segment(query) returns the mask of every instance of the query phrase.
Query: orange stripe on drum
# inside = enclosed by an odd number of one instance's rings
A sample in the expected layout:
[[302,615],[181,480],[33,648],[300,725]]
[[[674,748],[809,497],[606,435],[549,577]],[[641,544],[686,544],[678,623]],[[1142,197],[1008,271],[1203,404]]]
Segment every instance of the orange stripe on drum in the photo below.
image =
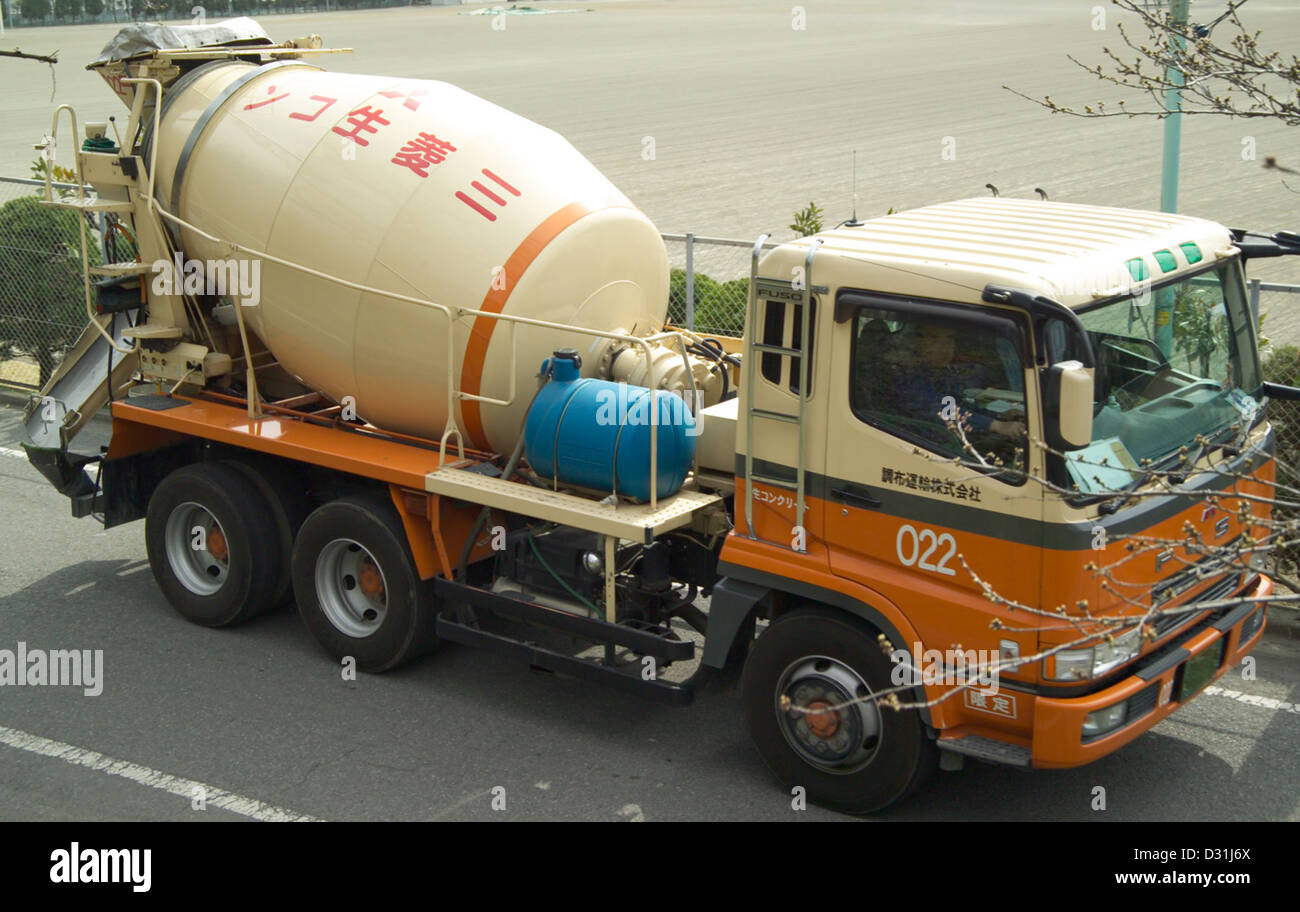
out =
[[[510,294],[526,270],[547,245],[558,235],[577,221],[595,211],[580,203],[575,202],[562,207],[544,220],[521,242],[504,264],[504,272],[508,279],[504,288],[491,288],[486,294],[480,309],[492,313],[502,313]],[[489,345],[493,332],[501,321],[490,317],[478,316],[474,321],[466,347],[460,381],[460,390],[473,395],[481,395],[482,377]],[[482,421],[480,403],[472,400],[462,400],[462,419],[466,433],[475,447],[489,449]]]

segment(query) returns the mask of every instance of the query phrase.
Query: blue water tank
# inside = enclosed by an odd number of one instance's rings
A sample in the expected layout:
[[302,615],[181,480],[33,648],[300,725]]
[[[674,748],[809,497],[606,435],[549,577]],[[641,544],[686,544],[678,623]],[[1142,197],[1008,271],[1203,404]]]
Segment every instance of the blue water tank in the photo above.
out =
[[658,409],[657,448],[657,497],[666,498],[680,489],[692,465],[697,431],[696,419],[683,398],[670,392],[580,376],[581,359],[573,349],[560,350],[543,364],[542,373],[550,377],[530,406],[525,425],[525,451],[529,464],[540,477],[580,487],[628,496],[642,502],[650,500],[650,426],[654,409]]

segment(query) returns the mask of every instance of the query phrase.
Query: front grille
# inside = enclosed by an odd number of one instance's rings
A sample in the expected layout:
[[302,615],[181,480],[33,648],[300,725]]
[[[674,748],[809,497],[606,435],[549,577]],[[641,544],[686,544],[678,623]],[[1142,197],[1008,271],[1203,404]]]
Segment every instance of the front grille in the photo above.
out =
[[[1196,604],[1222,599],[1231,596],[1236,590],[1239,580],[1238,574],[1233,573],[1210,586],[1192,600],[1179,607],[1176,613],[1158,615],[1152,622],[1158,639],[1175,630],[1193,619],[1197,612],[1184,610]],[[1163,594],[1178,587],[1186,578],[1195,574],[1198,568],[1192,568],[1166,581],[1153,593],[1156,604],[1161,603]]]
[[1240,639],[1239,643],[1246,643],[1257,633],[1265,618],[1265,607],[1261,606],[1256,612],[1246,619],[1242,626]]
[[1126,717],[1126,724],[1139,720],[1156,708],[1161,682],[1157,682],[1141,690],[1127,701]]

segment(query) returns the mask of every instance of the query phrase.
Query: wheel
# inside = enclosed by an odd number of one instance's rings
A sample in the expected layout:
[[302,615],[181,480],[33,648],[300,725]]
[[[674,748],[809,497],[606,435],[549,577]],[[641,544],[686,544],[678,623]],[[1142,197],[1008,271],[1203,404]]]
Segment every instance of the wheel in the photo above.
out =
[[281,572],[277,578],[273,599],[273,607],[278,608],[289,603],[293,597],[291,570],[293,542],[297,532],[310,511],[310,504],[303,486],[289,471],[272,462],[261,462],[254,464],[238,459],[222,461],[241,473],[256,487],[268,504],[274,519],[281,556]]
[[912,792],[936,765],[937,757],[916,710],[895,711],[858,699],[890,688],[891,665],[869,628],[849,616],[818,609],[803,609],[778,618],[752,646],[742,677],[742,698],[747,728],[765,763],[786,787],[804,786],[809,801],[850,814],[865,814],[884,809]]
[[294,545],[292,566],[293,588],[300,615],[320,645],[338,659],[353,657],[361,671],[385,672],[435,648],[437,642],[434,627],[436,614],[430,584],[419,580],[400,519],[392,505],[376,496],[349,496],[323,505],[308,516],[299,531]]
[[211,628],[239,623],[270,609],[274,603],[275,587],[283,571],[282,555],[277,545],[275,518],[266,500],[243,474],[223,463],[199,463],[183,467],[166,476],[153,492],[147,511],[145,531],[147,553],[154,576],[167,599],[184,618]]

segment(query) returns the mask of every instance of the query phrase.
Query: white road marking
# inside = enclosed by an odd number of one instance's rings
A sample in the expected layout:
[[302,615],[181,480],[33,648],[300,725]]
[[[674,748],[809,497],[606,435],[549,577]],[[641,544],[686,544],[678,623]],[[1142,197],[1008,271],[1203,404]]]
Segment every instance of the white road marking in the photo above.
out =
[[24,451],[0,446],[0,456],[6,456],[15,458],[26,459],[27,455]]
[[642,810],[639,805],[630,803],[626,805],[617,812],[617,816],[623,817],[630,822],[645,822],[646,819]]
[[1282,712],[1300,715],[1300,706],[1273,698],[1249,694],[1215,685],[1210,685],[1203,690],[1206,695],[1214,695],[1229,698],[1245,704]]
[[451,805],[432,815],[428,820],[435,820],[448,814],[472,802],[492,794],[492,789],[489,788],[466,796]]
[[256,820],[279,822],[319,822],[320,818],[277,807],[200,782],[175,776],[126,761],[108,757],[100,753],[18,730],[0,726],[0,743],[38,755],[50,757],[110,775],[119,777],[178,796],[189,802],[197,795],[203,795],[207,804]]

